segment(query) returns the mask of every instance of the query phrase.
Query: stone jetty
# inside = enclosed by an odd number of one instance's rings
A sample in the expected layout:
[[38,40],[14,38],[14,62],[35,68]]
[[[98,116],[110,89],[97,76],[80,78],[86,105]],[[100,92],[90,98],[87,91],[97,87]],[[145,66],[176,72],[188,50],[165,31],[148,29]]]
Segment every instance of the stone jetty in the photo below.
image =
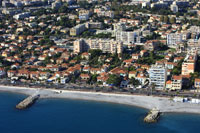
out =
[[32,105],[40,96],[39,94],[36,94],[32,95],[28,97],[18,104],[16,106],[17,109],[24,109]]
[[160,116],[160,111],[156,108],[154,108],[151,110],[150,111],[146,117],[144,118],[144,122],[149,123],[153,123],[158,121],[156,120],[158,120]]

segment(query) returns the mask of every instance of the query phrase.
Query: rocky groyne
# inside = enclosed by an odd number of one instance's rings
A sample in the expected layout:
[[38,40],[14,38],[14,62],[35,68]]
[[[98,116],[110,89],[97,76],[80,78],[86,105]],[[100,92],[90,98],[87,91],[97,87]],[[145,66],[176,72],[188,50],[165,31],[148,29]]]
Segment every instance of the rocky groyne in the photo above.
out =
[[22,110],[20,109],[24,109],[32,105],[35,101],[39,99],[40,95],[39,94],[36,94],[32,95],[28,97],[18,104],[17,103],[16,108]]
[[158,118],[159,120],[160,115],[160,111],[158,109],[154,108],[151,110],[150,111],[146,117],[144,118],[144,122],[148,123],[152,123],[157,122]]

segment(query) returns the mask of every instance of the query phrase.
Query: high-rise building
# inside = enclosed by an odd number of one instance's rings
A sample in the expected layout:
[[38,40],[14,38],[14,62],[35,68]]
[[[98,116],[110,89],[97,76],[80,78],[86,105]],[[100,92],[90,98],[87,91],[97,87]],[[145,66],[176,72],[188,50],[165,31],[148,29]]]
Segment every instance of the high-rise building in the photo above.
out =
[[167,78],[167,68],[163,65],[155,65],[151,66],[151,67],[149,71],[149,76],[151,85],[154,84],[156,89],[165,89],[165,85]]

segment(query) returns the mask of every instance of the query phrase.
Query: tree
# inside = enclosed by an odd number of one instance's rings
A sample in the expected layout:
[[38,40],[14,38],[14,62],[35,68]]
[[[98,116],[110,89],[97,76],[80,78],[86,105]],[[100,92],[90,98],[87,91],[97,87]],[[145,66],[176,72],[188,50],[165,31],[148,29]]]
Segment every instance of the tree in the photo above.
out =
[[91,55],[90,57],[92,58],[100,56],[102,53],[103,52],[99,49],[90,49],[89,52]]
[[164,18],[163,14],[160,18],[160,21],[163,22],[164,22]]
[[109,77],[107,81],[107,83],[113,85],[118,86],[121,82],[121,77],[118,75],[111,74],[113,75],[109,75]]
[[140,84],[139,80],[138,80],[133,77],[130,79],[130,83],[136,86],[140,85]]
[[95,74],[93,75],[91,75],[91,77],[89,81],[91,83],[96,83],[97,81],[97,76],[99,75]]
[[170,19],[170,23],[173,24],[177,23],[176,22],[176,18],[175,17],[171,17]]
[[63,6],[59,8],[58,12],[60,13],[64,13],[68,12],[68,8],[66,3],[64,6],[63,4]]
[[169,22],[169,17],[168,16],[164,16],[164,22],[167,23]]
[[199,73],[197,72],[193,72],[195,73],[190,73],[190,86],[192,86],[194,84],[195,80],[195,78],[199,78]]
[[73,83],[76,83],[76,77],[73,75],[71,79],[72,84]]
[[131,17],[131,19],[134,19],[136,15],[134,14],[132,14]]
[[172,75],[177,75],[181,74],[182,63],[184,60],[183,59],[179,61],[177,66],[175,66],[172,70]]

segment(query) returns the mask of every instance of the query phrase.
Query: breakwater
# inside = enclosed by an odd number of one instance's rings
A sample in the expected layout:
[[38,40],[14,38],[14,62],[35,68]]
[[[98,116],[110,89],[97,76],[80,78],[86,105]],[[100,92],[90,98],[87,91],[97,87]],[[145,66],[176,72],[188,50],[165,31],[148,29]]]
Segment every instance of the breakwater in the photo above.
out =
[[160,115],[160,111],[158,109],[154,108],[151,110],[150,111],[146,117],[144,118],[144,122],[148,123],[152,123],[157,122],[158,118],[159,120]]
[[39,99],[40,95],[39,94],[36,94],[32,95],[28,97],[18,104],[16,106],[17,109],[24,109],[32,105],[35,101]]

